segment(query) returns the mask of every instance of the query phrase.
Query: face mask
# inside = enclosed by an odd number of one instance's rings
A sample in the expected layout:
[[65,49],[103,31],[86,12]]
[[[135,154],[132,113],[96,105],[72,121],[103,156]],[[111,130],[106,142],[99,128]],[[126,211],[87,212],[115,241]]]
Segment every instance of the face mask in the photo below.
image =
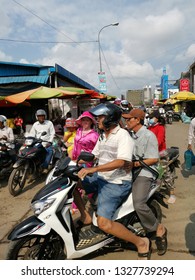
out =
[[155,123],[154,119],[150,119],[149,122],[150,125],[154,125]]

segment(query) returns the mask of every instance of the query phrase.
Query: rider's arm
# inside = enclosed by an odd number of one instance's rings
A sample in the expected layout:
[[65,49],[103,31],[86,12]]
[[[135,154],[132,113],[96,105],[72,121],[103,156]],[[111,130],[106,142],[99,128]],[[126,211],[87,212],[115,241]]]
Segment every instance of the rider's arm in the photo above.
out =
[[81,169],[78,173],[78,177],[82,179],[88,174],[92,174],[96,172],[103,172],[112,171],[112,170],[124,167],[125,161],[126,160],[117,159],[105,164],[104,164],[89,168],[85,168]]
[[[157,163],[159,159],[157,158],[150,158],[142,160],[143,162],[150,166],[156,164]],[[140,162],[139,161],[135,161],[133,165],[134,167],[138,167],[142,166]]]

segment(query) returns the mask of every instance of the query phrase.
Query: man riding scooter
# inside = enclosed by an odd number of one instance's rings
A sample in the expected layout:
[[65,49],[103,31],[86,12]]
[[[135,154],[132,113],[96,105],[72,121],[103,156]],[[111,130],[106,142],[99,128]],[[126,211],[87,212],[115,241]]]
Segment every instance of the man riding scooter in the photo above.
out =
[[[47,115],[45,111],[41,109],[38,109],[35,115],[37,120],[33,125],[30,131],[29,136],[31,136],[37,138],[41,138],[43,141],[42,145],[44,146],[47,152],[47,154],[44,162],[41,167],[43,168],[42,173],[47,173],[48,171],[48,166],[50,162],[52,155],[53,151],[52,149],[52,145],[53,139],[55,135],[55,131],[53,123],[51,121],[47,120]],[[40,135],[44,132],[46,132],[44,136],[42,136]]]

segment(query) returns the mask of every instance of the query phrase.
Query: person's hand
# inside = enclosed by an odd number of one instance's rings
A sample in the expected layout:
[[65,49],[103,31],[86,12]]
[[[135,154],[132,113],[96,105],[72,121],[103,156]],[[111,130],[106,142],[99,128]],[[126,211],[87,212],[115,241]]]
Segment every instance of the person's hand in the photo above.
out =
[[83,180],[85,177],[86,176],[89,174],[91,174],[95,172],[94,168],[83,168],[77,173],[79,174],[77,174],[80,179]]
[[4,134],[1,139],[6,141],[7,139],[7,138]]
[[48,142],[45,147],[46,148],[50,147],[52,144],[51,142]]
[[124,171],[125,169],[126,173],[129,173],[131,170],[133,166],[133,163],[128,161],[125,161],[124,167]]
[[192,150],[192,146],[193,145],[189,144],[188,143],[187,150]]
[[67,142],[65,143],[66,147],[69,147],[73,145],[73,143],[69,143]]
[[73,132],[68,132],[66,135],[68,138],[72,136]]

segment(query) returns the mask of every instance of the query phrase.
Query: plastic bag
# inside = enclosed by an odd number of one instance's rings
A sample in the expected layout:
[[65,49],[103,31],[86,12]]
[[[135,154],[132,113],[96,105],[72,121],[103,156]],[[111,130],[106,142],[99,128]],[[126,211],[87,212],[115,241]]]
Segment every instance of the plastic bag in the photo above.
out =
[[186,150],[184,153],[185,166],[185,170],[191,170],[193,165],[195,165],[195,156],[192,150]]

